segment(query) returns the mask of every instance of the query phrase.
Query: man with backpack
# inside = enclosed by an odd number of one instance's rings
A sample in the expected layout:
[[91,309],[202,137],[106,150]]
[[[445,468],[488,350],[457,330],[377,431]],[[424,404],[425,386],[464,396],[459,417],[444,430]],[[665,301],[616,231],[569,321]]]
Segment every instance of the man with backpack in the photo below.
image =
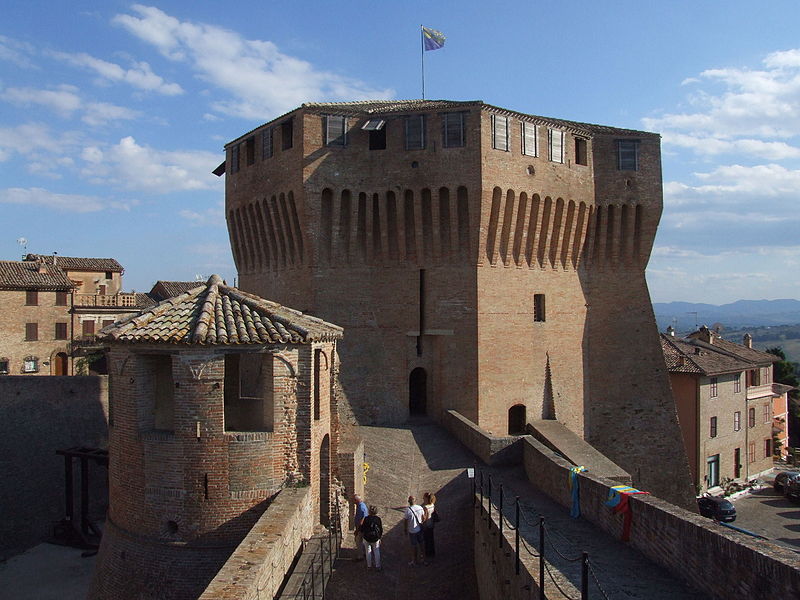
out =
[[369,515],[363,519],[361,527],[361,533],[363,540],[363,546],[366,559],[366,565],[368,570],[372,569],[373,563],[376,570],[381,572],[380,541],[382,534],[382,521],[377,515],[377,507],[372,504],[369,508]]

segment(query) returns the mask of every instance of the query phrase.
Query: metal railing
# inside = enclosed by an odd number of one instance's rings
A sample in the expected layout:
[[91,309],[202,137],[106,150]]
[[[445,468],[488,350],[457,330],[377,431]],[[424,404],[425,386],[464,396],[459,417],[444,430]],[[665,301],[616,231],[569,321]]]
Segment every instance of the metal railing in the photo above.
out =
[[339,508],[339,499],[338,493],[334,500],[330,524],[327,537],[318,537],[319,545],[319,552],[315,552],[308,568],[294,596],[295,599],[309,600],[324,599],[327,580],[331,576],[334,565],[340,554],[342,539],[341,515]]
[[[555,557],[567,563],[581,562],[580,593],[580,600],[589,600],[590,581],[593,581],[602,598],[608,600],[609,596],[602,587],[590,560],[588,552],[583,551],[578,555],[570,556],[561,551],[553,541],[553,537],[559,537],[568,544],[572,543],[555,530],[550,530],[546,525],[544,515],[538,514],[538,523],[531,521],[521,509],[519,495],[510,501],[506,498],[502,482],[496,485],[490,473],[486,478],[482,470],[478,472],[473,480],[473,503],[478,502],[478,496],[481,508],[487,500],[487,526],[490,530],[493,522],[492,515],[493,508],[497,512],[498,546],[502,550],[504,539],[504,528],[514,532],[514,550],[515,574],[520,576],[521,566],[521,550],[530,556],[538,559],[538,574],[539,600],[546,600],[545,591],[545,574],[547,574],[556,590],[567,600],[577,600],[565,592],[559,584],[547,562],[552,563]],[[532,528],[538,528],[538,548],[532,549],[520,533],[521,522]],[[513,522],[506,517],[506,509],[513,509]],[[549,545],[550,552],[546,552]]]

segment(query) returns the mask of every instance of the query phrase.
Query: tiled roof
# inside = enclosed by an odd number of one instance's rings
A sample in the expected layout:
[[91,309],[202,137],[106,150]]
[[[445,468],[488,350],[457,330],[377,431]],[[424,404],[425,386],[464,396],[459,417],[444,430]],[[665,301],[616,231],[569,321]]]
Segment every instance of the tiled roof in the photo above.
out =
[[[61,268],[66,270],[85,271],[100,271],[123,272],[123,267],[114,258],[90,258],[78,257],[56,256],[56,265]],[[42,261],[46,264],[53,264],[55,256],[51,255],[27,254],[25,261]]]
[[176,296],[180,294],[205,285],[203,281],[170,281],[158,280],[151,290],[150,295],[158,299],[158,301]]
[[149,293],[135,293],[136,301],[136,307],[140,308],[144,308],[151,307],[157,304],[159,300],[155,298]]
[[107,341],[139,343],[195,344],[209,345],[296,343],[307,343],[312,341],[338,339],[342,337],[342,328],[332,324],[226,285],[218,275],[212,275],[207,282],[192,290],[166,300],[152,307],[102,330],[100,336]]
[[44,272],[39,272],[39,267],[37,263],[24,261],[0,261],[0,289],[26,289],[49,290],[67,290],[72,289],[74,285],[59,267],[46,267]]
[[712,333],[713,343],[709,343],[695,337],[677,338],[670,335],[661,334],[661,343],[667,367],[670,372],[696,373],[700,374],[711,375],[740,371],[757,367],[769,366],[777,358],[770,354],[749,348],[743,345],[724,340],[716,334]]

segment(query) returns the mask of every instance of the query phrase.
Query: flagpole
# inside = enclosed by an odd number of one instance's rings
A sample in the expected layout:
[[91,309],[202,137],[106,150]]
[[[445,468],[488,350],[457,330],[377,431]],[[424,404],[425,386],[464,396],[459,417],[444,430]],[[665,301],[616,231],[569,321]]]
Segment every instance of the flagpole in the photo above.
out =
[[424,61],[424,55],[425,53],[424,46],[423,25],[420,25],[421,54],[421,65],[422,87],[422,100],[426,99],[425,98],[425,84]]

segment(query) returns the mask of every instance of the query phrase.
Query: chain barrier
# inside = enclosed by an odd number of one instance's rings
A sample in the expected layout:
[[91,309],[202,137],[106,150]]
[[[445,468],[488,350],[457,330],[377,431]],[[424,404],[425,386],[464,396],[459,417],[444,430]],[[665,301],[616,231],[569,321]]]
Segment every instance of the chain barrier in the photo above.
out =
[[609,600],[609,597],[601,585],[592,566],[591,562],[588,562],[588,570],[595,583],[601,594],[605,600]]
[[573,598],[566,593],[559,585],[546,563],[545,564],[545,569],[551,580],[553,584],[556,588],[563,596],[569,600],[578,600]]

